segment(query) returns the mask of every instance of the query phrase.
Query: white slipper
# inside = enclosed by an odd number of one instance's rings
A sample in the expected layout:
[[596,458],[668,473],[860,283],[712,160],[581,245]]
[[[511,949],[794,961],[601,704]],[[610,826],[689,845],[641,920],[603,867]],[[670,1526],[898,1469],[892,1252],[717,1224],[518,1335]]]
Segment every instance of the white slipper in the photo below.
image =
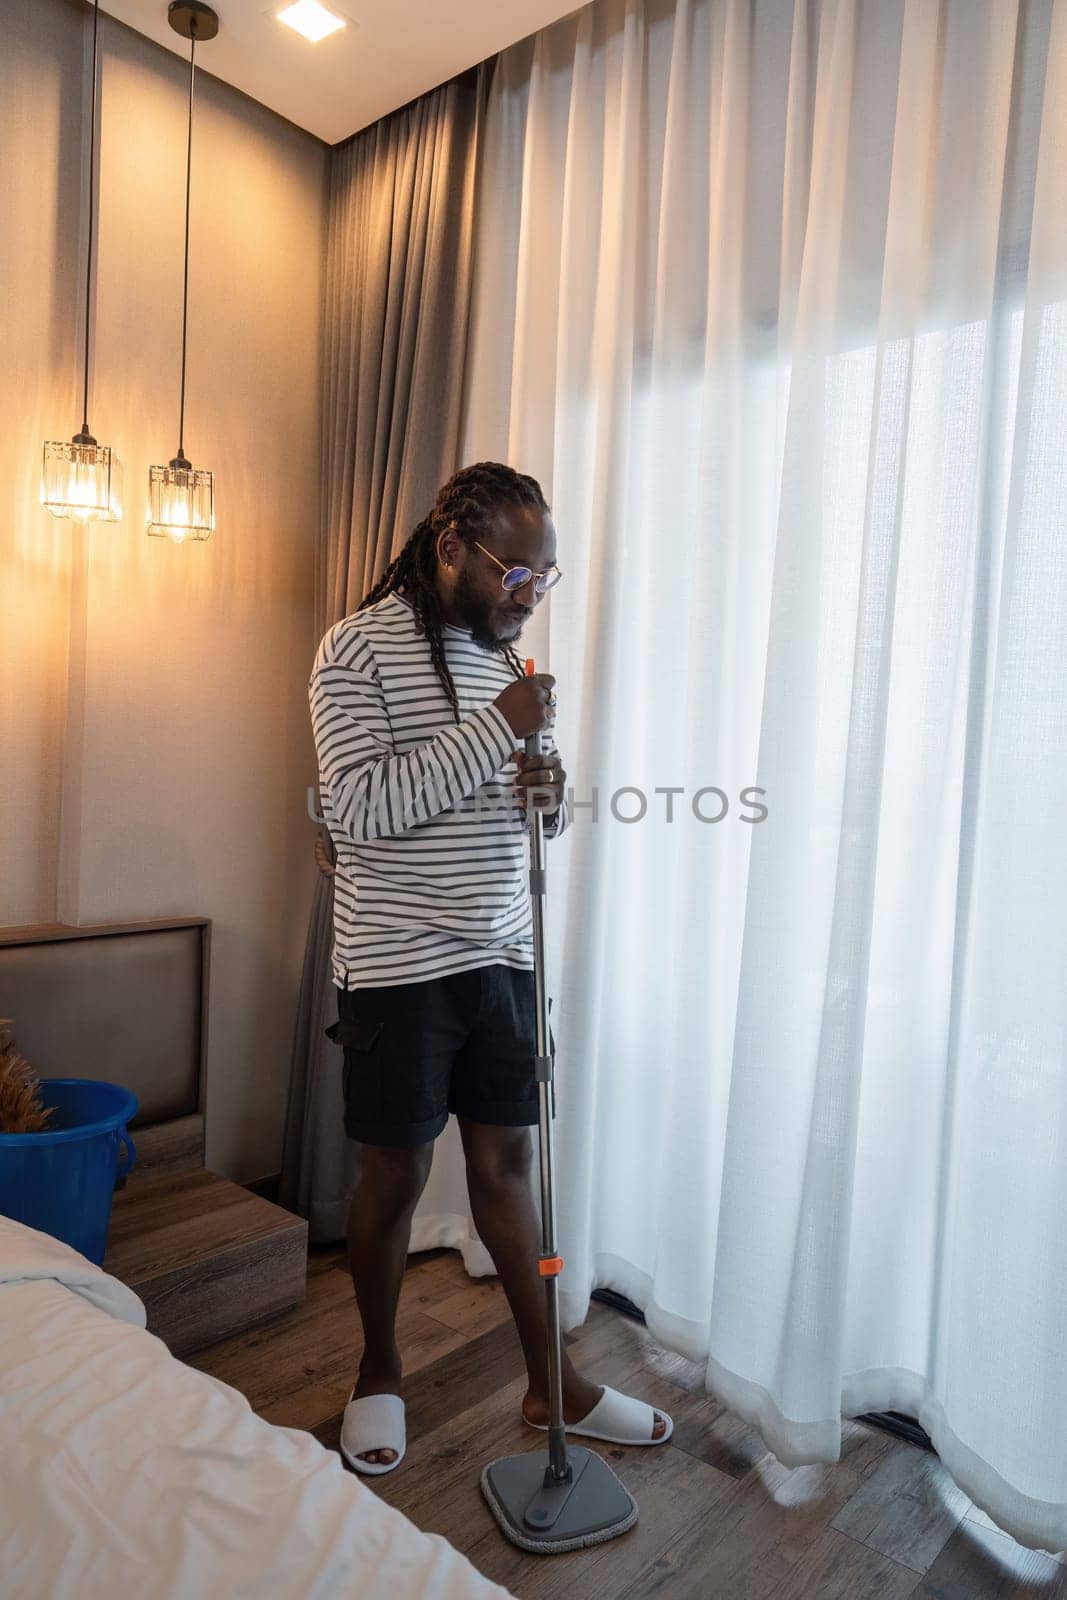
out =
[[[673,1431],[673,1420],[665,1412],[659,1411],[666,1425],[661,1438],[652,1437],[657,1411],[645,1402],[619,1392],[608,1386],[603,1386],[603,1393],[592,1409],[580,1422],[566,1425],[566,1432],[607,1442],[628,1445],[658,1445],[666,1443]],[[547,1426],[529,1422],[523,1418],[527,1425],[548,1432]]]
[[[377,1394],[349,1400],[345,1408],[342,1424],[340,1446],[342,1454],[356,1471],[365,1475],[381,1475],[395,1470],[404,1457],[406,1446],[405,1409],[402,1397],[394,1394]],[[395,1450],[397,1459],[388,1463],[374,1463],[359,1458],[366,1451]]]

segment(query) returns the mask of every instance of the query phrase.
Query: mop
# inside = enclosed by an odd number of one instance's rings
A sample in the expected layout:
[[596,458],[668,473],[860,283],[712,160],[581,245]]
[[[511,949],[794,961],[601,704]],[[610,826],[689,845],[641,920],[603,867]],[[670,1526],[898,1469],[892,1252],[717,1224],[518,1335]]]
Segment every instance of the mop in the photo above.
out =
[[[527,803],[530,844],[530,887],[533,917],[535,976],[536,1075],[538,1080],[542,1245],[538,1266],[546,1288],[550,1412],[547,1450],[500,1458],[483,1469],[481,1490],[504,1535],[514,1544],[532,1553],[558,1553],[603,1543],[630,1529],[637,1522],[638,1505],[605,1460],[592,1450],[567,1446],[562,1399],[562,1351],[557,1282],[564,1263],[557,1251],[554,1182],[552,1117],[553,1063],[550,1041],[544,947],[545,881],[543,819],[539,809]],[[540,756],[542,740],[537,732],[525,741],[527,758]],[[526,660],[526,675],[534,673],[534,661]]]

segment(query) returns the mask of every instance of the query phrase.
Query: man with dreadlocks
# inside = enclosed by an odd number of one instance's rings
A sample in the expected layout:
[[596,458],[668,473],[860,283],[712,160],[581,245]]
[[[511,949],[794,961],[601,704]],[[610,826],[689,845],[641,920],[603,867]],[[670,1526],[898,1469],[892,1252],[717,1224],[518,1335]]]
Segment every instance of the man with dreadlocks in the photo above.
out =
[[[319,647],[309,684],[323,814],[336,850],[333,967],[340,1019],[326,1032],[343,1046],[345,1129],[361,1151],[349,1222],[349,1257],[365,1341],[359,1375],[344,1415],[341,1449],[358,1472],[392,1471],[405,1453],[405,1429],[395,1319],[414,1211],[429,1174],[434,1141],[453,1112],[459,1120],[473,1220],[496,1265],[518,1330],[530,1379],[522,1416],[535,1427],[548,1423],[547,1338],[531,1128],[537,1123],[532,925],[526,873],[525,809],[536,804],[551,838],[568,823],[563,770],[552,736],[555,680],[544,674],[525,678],[514,644],[540,598],[558,579],[555,529],[537,481],[499,463],[480,463],[456,473],[359,609],[328,630]],[[643,1403],[582,1378],[564,1354],[564,1419],[576,1431],[636,1444],[663,1443],[671,1423]],[[526,764],[521,743],[541,729],[545,755]]]

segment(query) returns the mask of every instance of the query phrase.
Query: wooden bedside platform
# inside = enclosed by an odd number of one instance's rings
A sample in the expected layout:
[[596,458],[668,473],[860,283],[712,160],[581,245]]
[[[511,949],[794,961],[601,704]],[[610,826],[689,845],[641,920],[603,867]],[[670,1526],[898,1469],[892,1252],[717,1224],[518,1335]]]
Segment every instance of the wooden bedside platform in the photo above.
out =
[[139,1111],[129,1131],[137,1152],[136,1164],[114,1199],[105,1268],[135,1291],[146,1305],[148,1326],[179,1358],[302,1304],[305,1292],[307,1222],[207,1169],[204,1164],[210,938],[211,922],[201,916],[118,924],[75,925],[55,923],[0,929],[0,1016],[15,1018],[19,1046],[42,1077],[83,1077],[122,1084],[138,1097]]
[[104,1268],[133,1289],[146,1305],[149,1330],[161,1338],[179,1358],[300,1304],[305,1294],[307,1222],[202,1167],[188,1171],[134,1179],[115,1195]]

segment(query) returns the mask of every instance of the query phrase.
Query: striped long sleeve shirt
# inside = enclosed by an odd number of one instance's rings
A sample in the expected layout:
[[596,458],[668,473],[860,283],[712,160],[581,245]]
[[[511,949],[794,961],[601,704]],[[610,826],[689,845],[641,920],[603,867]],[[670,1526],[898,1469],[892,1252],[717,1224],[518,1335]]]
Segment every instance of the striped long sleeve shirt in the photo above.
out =
[[[468,630],[444,626],[444,651],[457,693],[461,718],[457,724],[409,602],[395,593],[333,625],[321,641],[309,679],[309,698],[317,756],[321,809],[336,849],[332,975],[341,988],[400,984],[494,963],[529,969],[534,965],[528,879],[528,829],[516,797],[514,752],[522,746],[493,700],[515,677],[506,657],[477,645]],[[546,837],[557,836],[570,820],[567,801],[555,816],[543,819]],[[555,751],[551,732],[544,730],[543,748]]]

